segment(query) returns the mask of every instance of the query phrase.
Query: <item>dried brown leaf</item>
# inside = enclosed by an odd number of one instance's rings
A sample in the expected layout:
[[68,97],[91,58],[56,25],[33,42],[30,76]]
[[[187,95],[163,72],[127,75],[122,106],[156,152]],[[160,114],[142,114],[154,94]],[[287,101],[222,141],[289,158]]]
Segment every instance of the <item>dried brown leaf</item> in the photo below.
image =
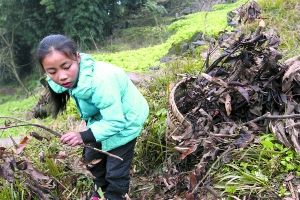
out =
[[15,178],[14,176],[14,172],[11,166],[11,160],[13,159],[9,158],[6,158],[2,164],[0,166],[0,177],[1,177],[5,180],[6,180],[11,183],[14,182]]
[[269,124],[269,126],[270,130],[274,133],[279,141],[283,144],[288,147],[292,147],[291,143],[289,141],[286,136],[285,129],[285,127],[283,121],[271,121]]
[[296,62],[300,61],[300,55],[287,59],[284,63],[285,65],[289,66],[293,65],[294,62]]
[[32,179],[38,182],[42,180],[44,180],[48,181],[50,178],[46,175],[42,173],[38,170],[34,168],[34,166],[28,161],[30,160],[25,159],[27,164],[27,167],[25,171],[28,175],[30,175]]
[[56,159],[63,159],[67,158],[67,154],[66,151],[59,151],[57,155],[56,154]]
[[0,159],[3,159],[3,156],[5,152],[6,148],[4,147],[0,147]]
[[185,195],[185,199],[188,200],[196,200],[195,197],[195,195],[193,193],[189,192],[188,191]]
[[226,82],[219,78],[215,77],[213,77],[205,73],[201,73],[201,77],[202,76],[209,81],[221,86],[227,88],[228,86],[228,84]]
[[231,100],[231,96],[227,93],[225,97],[225,107],[227,115],[228,116],[231,114],[232,110]]
[[250,99],[248,91],[243,87],[239,86],[235,87],[235,88],[244,98],[248,103]]
[[194,171],[192,171],[189,175],[189,190],[193,190],[197,184],[197,180],[196,175]]
[[104,159],[95,159],[93,160],[88,163],[87,164],[88,167],[92,167],[96,165],[102,161]]
[[299,135],[299,130],[295,128],[294,124],[295,124],[294,120],[292,119],[287,119],[286,122],[288,129],[287,127],[288,133],[289,135],[293,144],[293,146],[298,153],[300,153]]
[[192,153],[197,149],[198,145],[199,144],[195,144],[189,147],[181,147],[177,146],[173,148],[181,153],[180,155],[180,159],[183,160],[187,156]]
[[234,141],[234,145],[238,147],[239,148],[244,148],[250,144],[253,140],[254,139],[254,135],[248,132],[242,131],[244,132],[240,134],[239,138],[238,138]]
[[291,174],[288,174],[286,178],[283,180],[287,181],[290,181],[295,178],[295,175],[290,173]]
[[19,144],[17,149],[16,150],[16,154],[18,154],[22,153],[24,149],[29,141],[29,137],[25,136],[21,141]]
[[294,61],[288,68],[283,77],[283,80],[291,78],[293,78],[292,76],[300,70],[300,61]]
[[83,174],[89,177],[94,178],[94,177],[91,172],[87,169],[85,164],[82,162],[80,158],[77,158],[77,160],[76,158],[70,166],[70,168],[71,168],[73,172],[80,174]]

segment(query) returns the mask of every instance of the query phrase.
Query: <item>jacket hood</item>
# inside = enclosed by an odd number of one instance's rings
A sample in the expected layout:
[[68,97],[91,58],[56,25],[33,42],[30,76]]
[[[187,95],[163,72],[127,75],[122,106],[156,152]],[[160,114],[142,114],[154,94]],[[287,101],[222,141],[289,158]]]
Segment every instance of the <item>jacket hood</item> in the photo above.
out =
[[68,90],[70,94],[76,97],[87,98],[91,95],[91,85],[93,72],[95,64],[95,62],[91,56],[87,54],[81,53],[80,52],[80,56],[79,73],[77,79],[77,81],[74,88],[66,88],[56,83],[47,75],[47,81],[52,90],[57,93],[62,93]]

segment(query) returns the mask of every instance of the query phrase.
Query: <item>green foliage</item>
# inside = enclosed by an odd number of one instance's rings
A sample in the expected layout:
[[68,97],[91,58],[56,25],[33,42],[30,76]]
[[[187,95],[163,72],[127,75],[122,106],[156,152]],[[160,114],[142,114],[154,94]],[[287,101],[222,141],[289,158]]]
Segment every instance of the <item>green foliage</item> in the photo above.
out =
[[295,152],[295,151],[283,146],[283,145],[278,143],[275,139],[273,135],[265,135],[260,138],[261,139],[260,143],[262,144],[263,148],[261,152],[260,157],[262,159],[266,156],[272,166],[281,172],[289,172],[293,171],[298,173],[296,174],[300,174],[300,169],[298,166],[300,161],[300,157],[298,153]]
[[122,67],[127,71],[146,71],[150,66],[154,66],[159,64],[159,60],[162,56],[167,54],[167,48],[165,48],[166,44],[161,44],[163,45],[156,45],[151,47],[138,49],[139,50],[131,50],[123,51],[115,53],[93,54],[93,57],[97,60],[99,60],[109,62],[117,65],[118,66]]
[[[1,15],[0,20],[0,55],[1,53],[0,66],[1,74],[1,79],[12,80],[14,73],[9,73],[8,67],[12,60],[17,66],[18,73],[24,76],[30,74],[33,70],[34,66],[32,60],[32,55],[38,43],[44,36],[55,33],[61,33],[70,36],[77,42],[79,47],[83,50],[92,49],[97,49],[97,44],[103,41],[104,37],[112,33],[112,28],[114,23],[122,18],[126,14],[128,14],[131,8],[139,9],[147,1],[133,0],[129,1],[125,0],[117,1],[104,1],[100,2],[96,0],[76,0],[72,1],[66,0],[61,1],[49,0],[0,0],[0,11]],[[8,47],[13,49],[12,53],[9,58],[3,64],[3,53],[7,52],[1,47]]]
[[[20,183],[20,182],[16,180],[14,183],[9,183],[5,180],[4,179],[0,179],[0,199],[5,199],[18,200],[25,200],[26,198],[25,194],[26,192],[25,188],[24,187],[24,183]],[[35,199],[34,196],[33,199]]]
[[154,15],[159,14],[157,15],[162,15],[167,13],[166,8],[165,10],[164,6],[157,4],[158,3],[154,0],[148,0],[145,4],[144,9],[145,11],[150,13]]
[[196,34],[200,32],[207,34],[209,36],[216,36],[220,31],[224,30],[227,26],[226,16],[229,11],[232,10],[242,4],[246,0],[241,0],[236,3],[232,4],[225,4],[223,10],[219,9],[215,11],[211,12],[202,12],[193,14],[186,16],[186,18],[173,23],[167,27],[168,31],[173,33],[165,42],[159,45],[155,45],[151,47],[138,49],[139,50],[131,50],[114,53],[94,53],[93,55],[95,59],[109,62],[117,65],[123,68],[128,71],[145,71],[149,69],[149,67],[159,65],[159,59],[167,54],[172,47],[182,44],[184,42],[188,41]]
[[52,158],[50,158],[46,157],[45,159],[46,169],[48,169],[48,171],[49,175],[56,178],[60,178],[62,174],[62,168],[57,165]]
[[12,199],[11,191],[10,190],[10,186],[9,188],[6,184],[5,186],[0,186],[1,190],[0,191],[0,199]]
[[284,186],[285,178],[284,174],[290,173],[295,173],[298,175],[300,171],[299,165],[300,161],[300,155],[293,150],[285,147],[277,141],[273,135],[269,134],[265,134],[260,137],[259,144],[253,144],[246,149],[236,150],[232,153],[232,161],[224,166],[221,166],[220,169],[215,171],[216,174],[214,178],[216,182],[215,187],[221,190],[223,195],[228,196],[235,195],[233,196],[240,197],[246,196],[249,198],[253,197],[258,198],[263,198],[267,197],[274,198],[277,196],[284,197],[287,193],[287,188]]
[[112,52],[122,51],[130,49],[136,49],[138,48],[152,46],[162,42],[167,38],[168,34],[166,30],[165,26],[157,26],[153,27],[149,26],[145,26],[141,27],[134,27],[115,31],[111,39],[111,40],[106,41],[103,48],[100,50],[106,51],[111,53]]

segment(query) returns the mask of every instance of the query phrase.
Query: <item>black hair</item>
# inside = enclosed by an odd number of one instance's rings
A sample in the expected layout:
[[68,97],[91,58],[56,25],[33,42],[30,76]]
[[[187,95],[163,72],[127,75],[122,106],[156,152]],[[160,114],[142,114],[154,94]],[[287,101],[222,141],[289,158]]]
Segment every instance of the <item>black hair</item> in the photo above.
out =
[[[36,52],[37,58],[42,68],[44,68],[43,67],[42,63],[45,57],[50,53],[55,50],[65,54],[66,56],[70,58],[75,59],[77,54],[77,49],[76,44],[74,41],[67,37],[63,35],[59,34],[52,34],[54,35],[49,35],[43,38],[40,42],[37,48]],[[51,88],[47,82],[44,82],[44,87],[49,90],[51,98],[52,115],[53,117],[57,117],[58,113],[63,111],[66,109],[66,105],[68,100],[70,96],[68,92],[69,91],[66,91],[62,93],[55,93]]]

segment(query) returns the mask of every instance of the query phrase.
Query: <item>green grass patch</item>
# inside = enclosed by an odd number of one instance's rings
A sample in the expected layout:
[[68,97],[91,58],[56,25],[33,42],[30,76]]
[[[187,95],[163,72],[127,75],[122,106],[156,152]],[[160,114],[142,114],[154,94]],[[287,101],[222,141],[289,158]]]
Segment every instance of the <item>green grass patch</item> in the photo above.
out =
[[283,54],[283,58],[286,59],[300,54],[300,50],[299,46],[300,40],[300,33],[299,35],[300,29],[299,25],[300,17],[300,11],[297,7],[299,8],[300,4],[298,0],[290,0],[286,1],[282,0],[259,0],[258,2],[262,9],[263,15],[267,22],[267,27],[271,27],[275,29],[275,31],[279,34],[281,41],[280,49]]
[[215,37],[221,31],[227,28],[227,13],[232,10],[243,4],[246,0],[241,0],[237,2],[232,4],[225,4],[221,6],[217,6],[215,11],[209,12],[201,12],[189,15],[182,19],[171,24],[167,26],[167,30],[171,33],[173,33],[164,43],[150,47],[113,53],[94,53],[93,56],[95,59],[112,63],[124,68],[127,71],[147,71],[151,66],[155,66],[159,65],[159,59],[164,56],[168,53],[170,48],[175,47],[179,45],[183,42],[189,41],[194,35],[200,32],[204,33],[209,36]]
[[232,153],[232,161],[229,163],[222,166],[217,170],[214,170],[215,175],[213,179],[215,188],[220,190],[223,197],[232,197],[234,196],[242,199],[245,197],[248,199],[282,199],[289,196],[288,188],[285,184],[285,178],[288,173],[293,173],[298,176],[300,172],[300,155],[293,150],[285,147],[277,141],[272,134],[267,134],[260,136],[259,143],[255,144],[255,143],[244,149],[236,150]]
[[101,51],[111,53],[128,50],[131,49],[137,49],[139,48],[153,46],[162,43],[167,39],[168,33],[165,26],[164,25],[160,25],[160,26],[151,27],[153,26],[134,27],[125,29],[122,29],[118,30],[112,34],[114,35],[107,39],[107,40],[101,49]]
[[[1,115],[0,116],[4,116],[15,117],[22,119],[26,119],[26,116],[31,108],[34,106],[37,101],[37,97],[32,96],[22,100],[9,101],[3,104],[0,104]],[[17,127],[19,128],[14,128],[3,130],[0,133],[0,137],[5,137],[12,136],[23,135],[28,131],[34,129],[31,127]],[[2,127],[3,124],[4,126],[5,120],[7,124],[11,120],[8,120],[0,119],[0,123]]]

